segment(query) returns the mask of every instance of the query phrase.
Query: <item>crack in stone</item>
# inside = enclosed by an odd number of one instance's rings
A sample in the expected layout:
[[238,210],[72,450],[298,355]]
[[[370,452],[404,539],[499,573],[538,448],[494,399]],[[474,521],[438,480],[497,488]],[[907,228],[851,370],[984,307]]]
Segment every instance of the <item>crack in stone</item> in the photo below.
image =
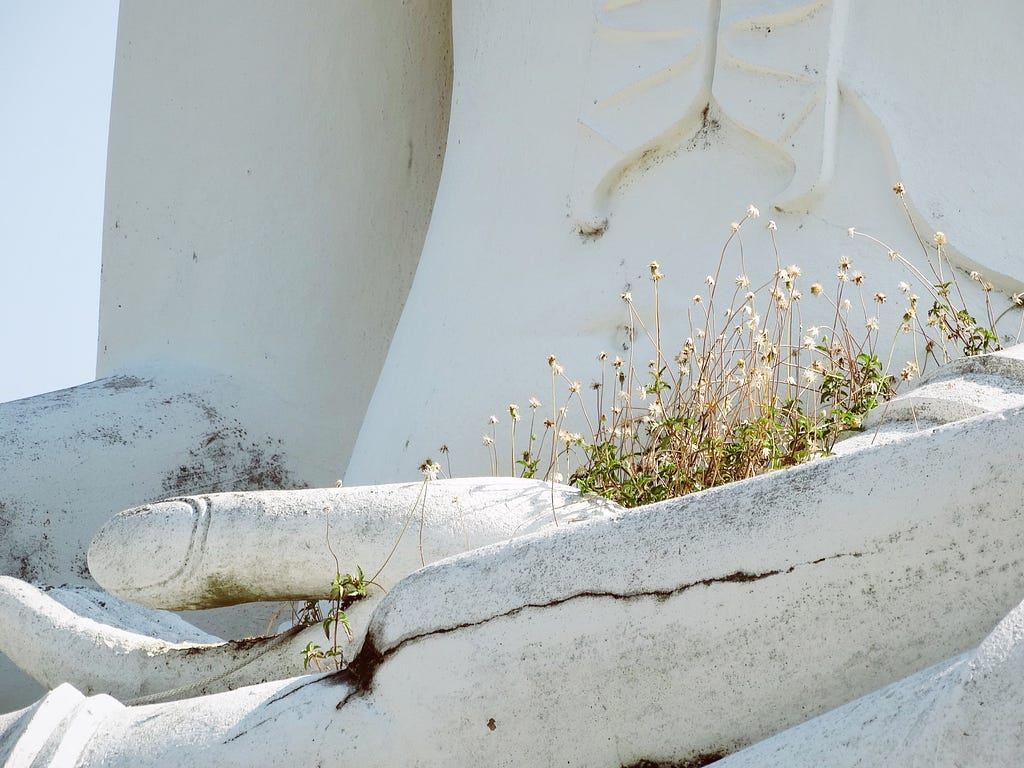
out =
[[792,565],[787,568],[754,573],[739,570],[723,576],[707,578],[667,589],[628,593],[590,591],[577,593],[542,603],[527,603],[498,614],[478,620],[435,629],[407,637],[382,651],[376,648],[373,638],[368,634],[361,652],[346,669],[336,674],[345,675],[346,681],[352,683],[355,689],[336,705],[339,710],[354,696],[369,692],[376,668],[388,657],[409,643],[431,636],[448,634],[459,630],[483,625],[495,620],[514,616],[528,609],[554,607],[581,598],[610,598],[616,600],[628,600],[653,598],[661,602],[697,587],[726,583],[747,583],[794,572],[798,567],[821,564],[826,561],[849,557],[858,558],[863,556],[863,552],[851,552],[822,557],[812,561]]

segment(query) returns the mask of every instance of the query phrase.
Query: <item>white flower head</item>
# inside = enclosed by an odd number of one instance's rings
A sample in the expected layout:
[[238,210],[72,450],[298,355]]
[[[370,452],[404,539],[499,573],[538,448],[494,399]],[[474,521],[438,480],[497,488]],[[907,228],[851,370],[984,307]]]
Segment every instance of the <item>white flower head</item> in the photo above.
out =
[[754,219],[758,218],[760,214],[759,209],[752,204],[750,204],[747,209],[747,214],[748,218]]

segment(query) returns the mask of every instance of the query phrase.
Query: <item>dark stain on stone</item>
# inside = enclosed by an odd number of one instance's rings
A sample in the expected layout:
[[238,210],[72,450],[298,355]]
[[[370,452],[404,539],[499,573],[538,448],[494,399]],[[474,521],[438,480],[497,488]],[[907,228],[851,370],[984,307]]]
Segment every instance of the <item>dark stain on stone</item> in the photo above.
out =
[[288,468],[280,440],[267,437],[263,443],[249,440],[246,431],[240,427],[216,430],[202,437],[199,446],[189,451],[188,462],[166,473],[162,481],[163,492],[167,496],[174,496],[231,491],[270,490],[305,488],[307,484],[296,480]]
[[712,137],[719,132],[721,128],[721,124],[719,120],[710,113],[711,104],[707,103],[701,113],[701,126],[687,144],[687,149],[691,151],[698,148],[709,149],[712,144]]
[[701,768],[712,764],[724,758],[730,754],[728,751],[715,751],[711,752],[703,752],[681,762],[670,762],[646,760],[641,760],[624,767],[622,768]]
[[150,385],[152,385],[152,381],[135,376],[123,375],[117,375],[104,380],[102,384],[103,388],[119,390],[135,388]]

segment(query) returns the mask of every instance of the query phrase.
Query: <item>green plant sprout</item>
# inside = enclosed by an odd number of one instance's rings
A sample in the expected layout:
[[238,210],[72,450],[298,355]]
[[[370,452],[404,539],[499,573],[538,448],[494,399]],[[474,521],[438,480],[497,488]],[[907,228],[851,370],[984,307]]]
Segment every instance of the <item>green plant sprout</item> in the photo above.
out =
[[[330,542],[330,530],[329,507],[324,510],[327,515],[326,543],[335,563],[336,573],[326,600],[329,606],[325,615],[319,599],[307,600],[295,614],[295,623],[302,626],[321,625],[330,646],[326,649],[311,641],[302,649],[304,669],[309,669],[310,665],[315,665],[318,671],[324,671],[321,662],[330,662],[336,671],[342,669],[346,663],[339,639],[342,630],[351,643],[354,637],[346,611],[355,602],[367,597],[367,587],[371,585],[386,592],[377,580],[391,559],[415,516],[417,509],[421,511],[419,538],[419,551],[421,563],[425,564],[423,549],[423,538],[425,507],[429,483],[441,474],[441,466],[428,457],[420,468],[424,480],[416,499],[404,521],[400,532],[386,558],[371,578],[367,579],[361,567],[356,565],[356,574],[341,573],[339,560]],[[448,454],[447,447],[442,447],[442,453]]]

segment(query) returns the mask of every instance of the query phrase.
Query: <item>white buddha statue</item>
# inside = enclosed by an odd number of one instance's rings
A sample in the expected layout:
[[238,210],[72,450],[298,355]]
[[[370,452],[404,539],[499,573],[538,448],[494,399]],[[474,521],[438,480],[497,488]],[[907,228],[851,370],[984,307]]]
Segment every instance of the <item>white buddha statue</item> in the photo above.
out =
[[[554,352],[582,380],[595,353],[627,346],[619,294],[643,291],[652,259],[679,285],[661,304],[666,316],[681,318],[749,203],[762,211],[742,225],[751,275],[769,274],[779,266],[764,225],[772,218],[783,261],[830,273],[843,252],[891,292],[901,274],[869,240],[845,238],[853,225],[907,250],[941,228],[956,264],[982,269],[997,291],[1016,291],[1023,272],[1012,243],[1010,193],[1024,161],[1014,149],[1017,104],[1002,98],[1021,9],[1007,1],[981,11],[954,4],[815,3],[576,0],[556,4],[419,2],[311,5],[300,10],[221,3],[185,16],[146,7],[122,7],[113,103],[97,383],[0,407],[3,542],[1,570],[27,581],[91,584],[84,552],[94,532],[115,512],[165,497],[226,490],[330,484],[343,471],[347,485],[405,479],[445,442],[457,475],[479,472],[489,461],[477,442],[487,415],[548,385],[547,357]],[[373,761],[468,755],[486,763],[518,754],[539,763],[573,754],[590,765],[709,759],[975,646],[1019,602],[1012,493],[1019,405],[1004,406],[909,442],[863,446],[847,457],[651,509],[554,529],[440,564],[402,580],[370,620],[368,642],[348,673],[139,708],[60,694],[32,712],[74,712],[75,737],[45,736],[38,754],[125,765],[265,760],[273,747],[310,761],[329,754]],[[251,608],[241,617],[198,620],[224,638],[258,624]],[[33,690],[4,684],[7,709],[28,702]],[[0,720],[7,733],[35,721],[25,712]],[[541,733],[541,752],[515,752]]]

